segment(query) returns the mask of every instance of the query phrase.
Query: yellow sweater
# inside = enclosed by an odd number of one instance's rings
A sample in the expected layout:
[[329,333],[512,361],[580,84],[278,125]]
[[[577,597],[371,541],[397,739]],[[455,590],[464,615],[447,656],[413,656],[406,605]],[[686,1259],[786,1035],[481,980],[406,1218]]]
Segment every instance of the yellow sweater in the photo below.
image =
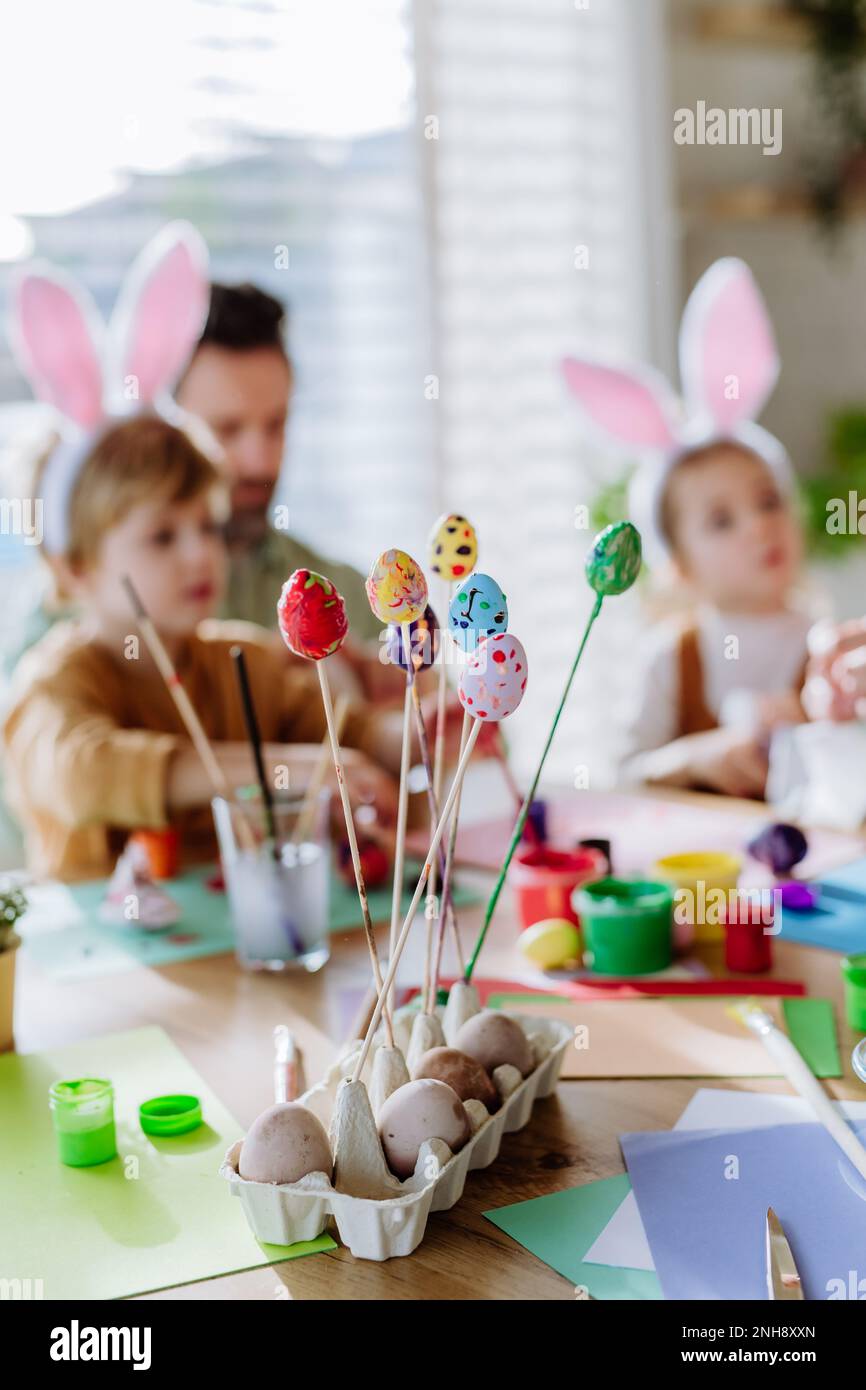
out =
[[[28,867],[37,875],[73,879],[108,875],[129,833],[136,829],[175,826],[180,833],[183,860],[194,862],[216,857],[216,845],[209,806],[167,817],[166,803],[167,768],[173,752],[188,741],[170,694],[156,671],[92,640],[77,622],[58,623],[20,662],[12,685],[12,703],[3,727],[7,769],[7,798],[25,833]],[[313,663],[290,660],[273,635],[251,623],[203,622],[177,663],[178,672],[210,740],[245,740],[246,734],[230,647],[238,643],[244,650],[262,738],[272,742],[318,743],[326,732],[322,703]],[[355,711],[347,719],[343,741],[363,748],[370,722]]]

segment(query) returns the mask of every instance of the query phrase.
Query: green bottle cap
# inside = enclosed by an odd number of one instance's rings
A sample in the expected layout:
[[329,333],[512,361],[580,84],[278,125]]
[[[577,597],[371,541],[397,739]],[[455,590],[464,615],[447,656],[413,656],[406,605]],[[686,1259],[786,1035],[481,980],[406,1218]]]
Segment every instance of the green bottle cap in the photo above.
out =
[[172,1137],[186,1133],[198,1127],[202,1122],[201,1102],[197,1096],[176,1094],[157,1097],[141,1103],[139,1110],[140,1125],[143,1131],[151,1136]]

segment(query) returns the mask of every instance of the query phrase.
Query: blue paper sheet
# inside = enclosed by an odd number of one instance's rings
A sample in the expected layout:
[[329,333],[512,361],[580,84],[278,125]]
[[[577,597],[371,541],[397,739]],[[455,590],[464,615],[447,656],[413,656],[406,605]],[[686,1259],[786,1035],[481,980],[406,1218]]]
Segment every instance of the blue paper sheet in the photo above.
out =
[[[795,1124],[748,1130],[650,1132],[622,1135],[620,1141],[664,1296],[669,1299],[728,1300],[767,1300],[765,1233],[767,1207],[773,1207],[789,1240],[807,1299],[846,1298],[859,1286],[861,1297],[866,1296],[866,1183],[820,1124]],[[864,1139],[866,1120],[851,1126]]]
[[[57,883],[34,895],[34,907],[22,921],[21,932],[28,955],[54,980],[75,980],[123,972],[141,966],[155,968],[235,950],[235,942],[226,893],[210,891],[206,885],[215,873],[215,866],[192,869],[164,885],[181,910],[181,920],[165,932],[147,933],[124,924],[109,924],[99,920],[99,908],[106,891],[106,881],[98,880],[65,886]],[[363,926],[357,892],[334,872],[331,883],[330,933],[339,933]],[[388,921],[391,912],[391,885],[368,893],[373,922]],[[475,890],[454,884],[454,901],[457,906],[479,900]],[[408,865],[401,911],[407,911],[414,888],[414,865]]]
[[825,876],[814,885],[820,890],[819,902],[814,910],[804,912],[784,911],[781,915],[780,939],[850,953],[866,951],[866,858],[861,858]]

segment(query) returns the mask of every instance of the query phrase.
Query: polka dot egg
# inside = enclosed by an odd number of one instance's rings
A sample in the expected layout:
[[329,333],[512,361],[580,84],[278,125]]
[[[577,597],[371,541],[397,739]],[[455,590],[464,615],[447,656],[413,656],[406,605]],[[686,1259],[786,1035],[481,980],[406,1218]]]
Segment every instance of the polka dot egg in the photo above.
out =
[[429,539],[429,566],[431,571],[447,581],[461,580],[471,572],[477,560],[478,549],[476,534],[473,526],[463,515],[449,514],[440,518],[432,529]]
[[522,643],[510,633],[504,633],[492,637],[481,643],[471,655],[467,664],[460,672],[458,694],[464,709],[476,719],[498,722],[513,713],[522,701],[527,679],[527,658]]

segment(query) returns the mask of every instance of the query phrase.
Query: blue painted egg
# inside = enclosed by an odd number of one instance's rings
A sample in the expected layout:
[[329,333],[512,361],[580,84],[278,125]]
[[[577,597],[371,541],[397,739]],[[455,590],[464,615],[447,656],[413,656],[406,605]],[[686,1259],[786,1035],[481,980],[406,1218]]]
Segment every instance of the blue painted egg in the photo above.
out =
[[448,624],[451,635],[464,652],[472,653],[481,641],[507,630],[508,620],[508,611],[506,598],[500,587],[491,576],[477,571],[458,587],[452,598],[449,608]]

